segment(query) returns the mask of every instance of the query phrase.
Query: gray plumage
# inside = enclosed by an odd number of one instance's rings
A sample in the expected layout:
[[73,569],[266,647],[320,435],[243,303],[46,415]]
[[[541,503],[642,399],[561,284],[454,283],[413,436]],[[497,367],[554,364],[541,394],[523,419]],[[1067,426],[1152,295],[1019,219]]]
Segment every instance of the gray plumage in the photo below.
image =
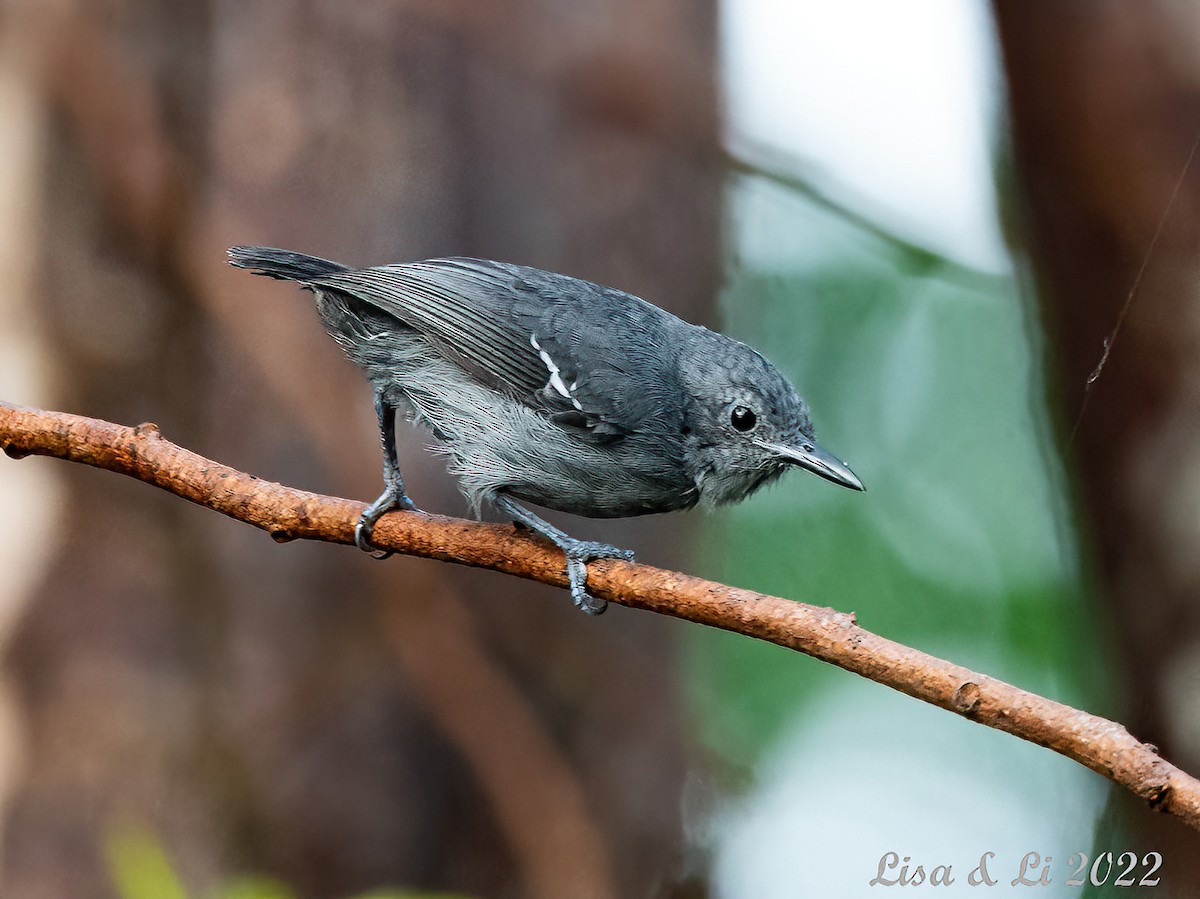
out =
[[567,552],[576,604],[593,614],[604,608],[584,590],[587,558],[628,554],[610,547],[573,540],[510,501],[514,499],[589,517],[624,517],[739,501],[796,463],[845,486],[863,489],[849,469],[815,445],[808,407],[783,375],[755,350],[735,340],[681,320],[650,303],[616,289],[520,265],[465,258],[450,258],[358,269],[293,252],[263,247],[234,247],[229,252],[232,264],[275,278],[294,281],[313,292],[324,328],[365,372],[375,390],[385,451],[385,492],[363,518],[365,550],[375,519],[392,508],[412,508],[396,468],[391,420],[396,407],[408,407],[436,437],[475,512],[488,501],[544,534]]

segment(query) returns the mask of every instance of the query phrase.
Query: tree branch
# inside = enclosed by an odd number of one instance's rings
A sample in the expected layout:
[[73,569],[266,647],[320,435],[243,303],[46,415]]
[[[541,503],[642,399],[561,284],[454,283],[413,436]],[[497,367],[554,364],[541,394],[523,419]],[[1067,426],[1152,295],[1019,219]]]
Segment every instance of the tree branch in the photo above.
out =
[[[615,560],[589,562],[588,590],[607,601],[728,630],[797,650],[962,716],[1059,752],[1134,792],[1154,809],[1170,813],[1200,831],[1200,782],[1158,756],[1154,747],[1134,739],[1122,725],[1075,709],[880,637],[858,626],[853,615],[739,589],[678,573]],[[275,540],[308,539],[351,544],[355,522],[365,506],[361,502],[319,495],[263,480],[212,461],[165,440],[153,423],[132,428],[71,414],[30,409],[0,402],[0,444],[9,456],[48,455],[125,474],[268,532]],[[568,586],[562,553],[509,526],[478,523],[421,513],[400,512],[380,519],[372,540],[395,552],[490,569],[561,587]]]

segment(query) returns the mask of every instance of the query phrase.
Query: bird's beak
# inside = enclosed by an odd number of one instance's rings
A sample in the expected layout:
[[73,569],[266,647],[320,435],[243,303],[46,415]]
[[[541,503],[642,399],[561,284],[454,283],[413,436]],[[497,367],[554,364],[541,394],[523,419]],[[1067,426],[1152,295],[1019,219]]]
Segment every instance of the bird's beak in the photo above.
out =
[[794,446],[772,443],[763,445],[768,449],[776,453],[782,460],[806,469],[811,472],[842,486],[861,491],[866,489],[860,480],[846,464],[811,441],[806,441],[802,444]]

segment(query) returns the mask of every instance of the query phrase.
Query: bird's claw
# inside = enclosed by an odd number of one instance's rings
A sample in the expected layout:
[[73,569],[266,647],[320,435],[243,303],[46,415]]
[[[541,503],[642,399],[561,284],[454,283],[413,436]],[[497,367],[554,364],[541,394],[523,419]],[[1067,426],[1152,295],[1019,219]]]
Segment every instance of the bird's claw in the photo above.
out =
[[399,510],[416,511],[416,506],[406,493],[385,492],[385,494],[375,501],[365,510],[355,526],[354,539],[357,547],[375,559],[382,560],[393,555],[393,551],[378,547],[371,541],[374,526],[381,517],[389,512]]
[[598,542],[580,540],[572,537],[522,507],[507,496],[497,495],[491,500],[498,509],[512,516],[517,526],[530,529],[563,551],[566,559],[570,592],[574,606],[589,615],[599,615],[606,609],[607,603],[590,595],[587,591],[587,563],[594,559],[612,558],[633,561],[633,552]]
[[587,563],[594,559],[612,558],[632,561],[635,555],[631,551],[592,541],[583,541],[571,539],[562,547],[566,556],[571,596],[575,607],[587,614],[594,616],[602,614],[607,609],[607,601],[595,598],[587,592],[586,586],[587,576]]
[[374,521],[367,521],[365,515],[360,518],[355,527],[354,538],[357,547],[375,559],[382,560],[391,556],[394,552],[375,546],[371,540]]

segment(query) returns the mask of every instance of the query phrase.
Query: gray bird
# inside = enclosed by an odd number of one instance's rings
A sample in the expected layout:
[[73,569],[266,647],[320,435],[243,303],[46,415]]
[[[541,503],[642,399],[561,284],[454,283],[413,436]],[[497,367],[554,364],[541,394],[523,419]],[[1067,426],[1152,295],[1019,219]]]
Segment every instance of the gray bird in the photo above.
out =
[[606,604],[586,593],[587,561],[600,558],[633,558],[627,550],[571,537],[518,504],[517,500],[587,517],[618,518],[737,502],[796,465],[853,490],[865,489],[852,470],[815,443],[807,404],[783,375],[759,353],[739,341],[686,322],[637,297],[612,288],[526,266],[469,258],[446,258],[358,269],[299,253],[267,247],[230,248],[230,264],[273,278],[292,281],[313,292],[324,328],[372,383],[383,449],[384,492],[365,510],[354,531],[358,547],[383,558],[371,541],[373,526],[385,512],[415,508],[402,482],[395,446],[395,413],[402,406],[433,433],[476,516],[485,501],[561,548],[566,556],[573,602],[585,613],[600,614]]

